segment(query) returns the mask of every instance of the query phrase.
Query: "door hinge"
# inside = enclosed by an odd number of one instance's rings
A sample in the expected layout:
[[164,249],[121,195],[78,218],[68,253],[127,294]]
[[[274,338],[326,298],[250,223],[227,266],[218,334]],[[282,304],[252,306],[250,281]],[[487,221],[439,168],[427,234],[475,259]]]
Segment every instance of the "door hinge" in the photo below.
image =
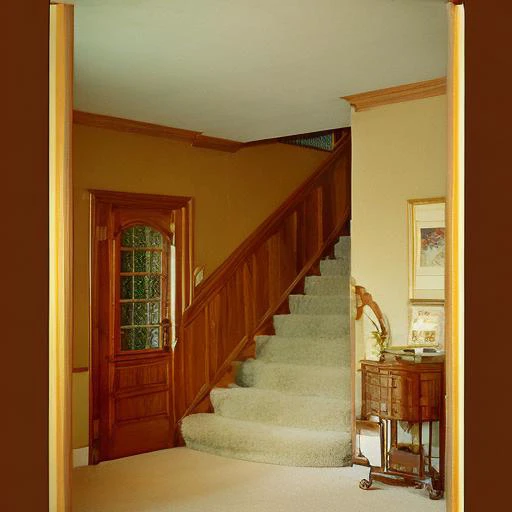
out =
[[96,226],[96,240],[99,241],[103,241],[107,240],[107,226]]

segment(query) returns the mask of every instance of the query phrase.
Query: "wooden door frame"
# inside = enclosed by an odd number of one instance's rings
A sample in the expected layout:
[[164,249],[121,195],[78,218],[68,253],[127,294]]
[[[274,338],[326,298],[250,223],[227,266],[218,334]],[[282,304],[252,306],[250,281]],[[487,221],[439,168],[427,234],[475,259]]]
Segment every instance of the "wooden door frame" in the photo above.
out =
[[[181,264],[181,292],[180,309],[182,313],[191,302],[193,289],[192,274],[194,255],[193,209],[193,198],[186,196],[171,196],[90,189],[89,267],[90,269],[89,288],[89,432],[88,444],[89,450],[89,464],[93,464],[93,445],[95,434],[95,407],[99,399],[95,390],[100,367],[98,358],[99,350],[99,333],[97,328],[99,315],[98,284],[98,270],[97,266],[98,250],[98,243],[104,239],[105,233],[98,229],[98,212],[100,205],[108,204],[117,207],[133,207],[151,210],[160,209],[180,211],[182,228],[180,244],[181,250],[177,257]],[[172,412],[174,416],[175,403],[174,382],[174,359],[172,354],[171,359]]]
[[449,143],[446,209],[446,219],[447,237],[445,283],[446,297],[446,378],[445,382],[446,402],[446,442],[445,472],[446,506],[447,512],[457,512],[464,509],[464,148],[464,101],[465,79],[464,63],[465,41],[465,12],[462,0],[450,0],[453,5],[449,5],[449,43],[450,59],[448,69],[448,131]]

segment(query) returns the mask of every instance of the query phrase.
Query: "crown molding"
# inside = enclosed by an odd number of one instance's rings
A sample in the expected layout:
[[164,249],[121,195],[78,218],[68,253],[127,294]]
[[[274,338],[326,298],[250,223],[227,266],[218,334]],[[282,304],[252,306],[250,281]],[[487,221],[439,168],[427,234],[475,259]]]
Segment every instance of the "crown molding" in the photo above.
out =
[[229,152],[235,152],[243,146],[244,146],[244,143],[235,141],[228,139],[218,138],[204,135],[200,133],[195,136],[192,143],[192,146],[196,147],[212,149]]
[[376,90],[342,97],[340,98],[347,101],[354,107],[356,112],[384,105],[414,100],[436,96],[446,94],[446,77],[436,79],[408,84]]
[[235,152],[243,146],[243,143],[231,140],[207,136],[198,131],[188,130],[160,125],[105,115],[73,110],[73,123],[83,125],[114,130],[123,132],[134,133],[151,136],[166,138],[173,140],[190,143],[192,146],[230,152]]
[[[182,129],[105,115],[73,110],[73,123],[81,125],[107,129],[123,132],[140,134],[149,136],[165,138],[188,143],[197,148],[203,148],[233,153],[243,148],[248,148],[254,146],[278,143],[282,143],[290,137],[279,137],[271,139],[264,139],[248,142],[240,142],[228,139],[209,136],[197,131]],[[298,134],[295,136],[316,134],[321,132],[311,132],[313,133]],[[315,148],[303,148],[317,151]]]

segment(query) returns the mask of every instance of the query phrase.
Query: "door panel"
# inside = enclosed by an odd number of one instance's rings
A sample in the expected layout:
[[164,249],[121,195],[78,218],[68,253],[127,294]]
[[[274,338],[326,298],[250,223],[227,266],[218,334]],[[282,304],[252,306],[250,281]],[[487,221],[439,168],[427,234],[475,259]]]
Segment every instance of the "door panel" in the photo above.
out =
[[181,320],[181,304],[186,303],[180,295],[183,288],[183,265],[177,264],[175,254],[184,255],[184,248],[175,245],[175,240],[183,244],[183,208],[155,208],[153,200],[146,203],[102,200],[95,205],[94,218],[96,235],[93,267],[93,331],[92,362],[97,364],[92,373],[93,415],[92,463],[172,446],[175,420],[173,406],[172,371],[172,333],[177,331],[171,320],[177,323]]
[[164,362],[157,362],[152,364],[136,364],[130,367],[120,367],[116,368],[115,387],[116,392],[124,392],[137,390],[142,386],[156,386],[167,385],[169,376],[167,364]]

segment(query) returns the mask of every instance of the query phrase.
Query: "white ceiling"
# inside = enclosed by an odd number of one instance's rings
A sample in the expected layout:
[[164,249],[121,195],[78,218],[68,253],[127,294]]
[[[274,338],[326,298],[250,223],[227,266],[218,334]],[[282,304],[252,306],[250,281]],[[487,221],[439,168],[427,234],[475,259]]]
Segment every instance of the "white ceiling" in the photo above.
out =
[[448,43],[446,0],[74,0],[75,10],[75,109],[203,132],[207,135],[243,141],[248,141],[346,126],[350,125],[350,107],[339,97],[375,89],[440,77],[446,74]]

